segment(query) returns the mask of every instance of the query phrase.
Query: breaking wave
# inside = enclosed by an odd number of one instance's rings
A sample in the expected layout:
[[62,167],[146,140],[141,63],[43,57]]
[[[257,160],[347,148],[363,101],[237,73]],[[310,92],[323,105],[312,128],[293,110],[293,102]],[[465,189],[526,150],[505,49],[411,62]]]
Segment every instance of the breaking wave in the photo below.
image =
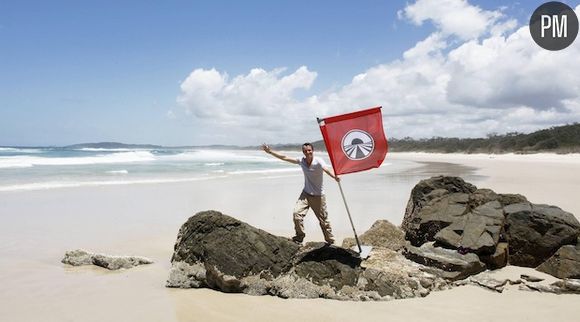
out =
[[124,152],[93,156],[81,157],[48,157],[26,156],[4,156],[0,157],[0,168],[24,168],[36,166],[51,166],[74,165],[88,165],[97,164],[120,163],[145,162],[157,160],[156,158],[151,152],[145,151],[133,151],[131,152]]

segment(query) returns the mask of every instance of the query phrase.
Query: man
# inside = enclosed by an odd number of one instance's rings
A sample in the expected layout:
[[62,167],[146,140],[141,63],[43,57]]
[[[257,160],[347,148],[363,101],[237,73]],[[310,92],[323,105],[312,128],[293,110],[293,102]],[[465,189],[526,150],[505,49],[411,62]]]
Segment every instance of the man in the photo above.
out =
[[335,174],[332,169],[328,167],[322,159],[313,156],[313,147],[311,143],[305,143],[302,147],[303,157],[294,159],[274,151],[267,145],[263,143],[262,147],[265,152],[272,155],[277,158],[287,162],[300,165],[304,175],[304,187],[294,207],[293,218],[296,235],[291,239],[296,243],[301,244],[305,236],[303,221],[308,209],[312,208],[320,224],[325,239],[328,244],[333,244],[335,240],[330,225],[326,208],[326,203],[323,188],[323,172],[325,172],[337,181],[341,180]]

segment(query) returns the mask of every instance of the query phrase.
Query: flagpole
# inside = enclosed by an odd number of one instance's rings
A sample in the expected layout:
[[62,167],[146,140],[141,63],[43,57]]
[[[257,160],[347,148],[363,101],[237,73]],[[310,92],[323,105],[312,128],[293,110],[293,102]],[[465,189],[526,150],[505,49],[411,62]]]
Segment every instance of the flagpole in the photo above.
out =
[[362,252],[362,248],[359,241],[358,236],[355,229],[351,216],[344,194],[340,181],[337,181],[339,187],[345,206],[349,219],[351,226],[353,230],[356,242],[359,250],[359,254],[363,253]]

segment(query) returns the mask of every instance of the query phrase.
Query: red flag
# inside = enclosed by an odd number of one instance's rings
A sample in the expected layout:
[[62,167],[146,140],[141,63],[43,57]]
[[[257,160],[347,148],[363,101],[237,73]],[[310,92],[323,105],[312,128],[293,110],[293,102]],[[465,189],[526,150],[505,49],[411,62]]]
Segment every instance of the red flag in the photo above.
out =
[[341,115],[319,119],[319,123],[322,134],[334,171],[336,175],[357,172],[379,167],[385,158],[388,149],[388,145],[383,128],[381,111],[381,107],[376,107],[368,109]]

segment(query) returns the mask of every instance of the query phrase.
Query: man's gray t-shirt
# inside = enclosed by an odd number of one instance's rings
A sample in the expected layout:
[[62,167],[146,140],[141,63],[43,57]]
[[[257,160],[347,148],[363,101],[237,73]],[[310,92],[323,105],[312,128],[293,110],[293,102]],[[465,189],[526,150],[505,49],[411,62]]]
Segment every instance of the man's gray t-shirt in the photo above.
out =
[[321,159],[317,157],[314,157],[310,167],[307,164],[305,157],[301,157],[296,159],[301,167],[303,171],[305,180],[304,187],[303,191],[311,195],[318,196],[323,195],[323,167],[327,166],[325,162]]

